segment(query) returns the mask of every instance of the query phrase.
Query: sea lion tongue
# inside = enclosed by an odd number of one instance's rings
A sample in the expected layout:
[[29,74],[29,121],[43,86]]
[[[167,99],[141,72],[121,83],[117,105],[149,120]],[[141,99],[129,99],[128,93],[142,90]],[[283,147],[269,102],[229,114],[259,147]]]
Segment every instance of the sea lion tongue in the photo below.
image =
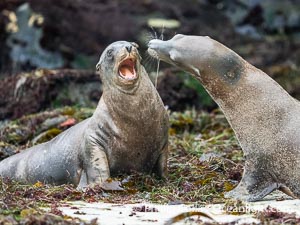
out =
[[131,58],[127,58],[122,62],[120,63],[119,70],[119,75],[124,79],[128,80],[132,80],[136,78],[135,61],[135,60]]

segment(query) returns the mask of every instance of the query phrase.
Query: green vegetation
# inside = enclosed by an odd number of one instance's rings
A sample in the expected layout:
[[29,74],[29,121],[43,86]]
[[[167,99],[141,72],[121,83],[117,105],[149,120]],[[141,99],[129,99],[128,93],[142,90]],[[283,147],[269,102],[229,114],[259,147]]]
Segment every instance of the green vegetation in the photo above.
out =
[[[235,214],[234,208],[244,204],[240,202],[224,200],[224,192],[232,190],[241,178],[243,167],[243,161],[242,152],[232,130],[229,126],[223,114],[217,110],[210,113],[188,110],[182,113],[174,112],[170,114],[170,132],[168,169],[169,174],[167,180],[160,180],[153,176],[142,174],[132,174],[113,178],[122,184],[124,191],[105,191],[99,187],[89,188],[84,191],[79,191],[71,185],[53,186],[43,184],[39,182],[33,185],[24,185],[8,180],[0,180],[0,223],[11,224],[19,223],[26,224],[32,223],[65,224],[77,224],[79,220],[64,216],[58,207],[68,205],[67,201],[79,200],[89,202],[95,202],[99,201],[122,204],[131,203],[136,203],[146,200],[150,202],[169,204],[187,203],[199,206],[211,203],[225,203],[227,207],[232,206],[233,210],[232,214]],[[5,139],[6,144],[18,144],[19,148],[32,145],[30,137],[35,137],[46,130],[41,128],[46,124],[46,120],[64,117],[68,122],[73,117],[77,123],[91,115],[92,109],[82,109],[66,107],[56,110],[23,117],[6,125],[0,129],[0,132],[13,129],[18,133],[18,127],[26,128],[30,123],[33,132],[29,135],[18,137],[14,140],[11,136]],[[287,215],[277,211],[273,214],[274,210],[269,209],[256,216],[263,221],[271,221],[279,224]],[[51,131],[55,129],[67,129],[59,123],[55,123],[47,128]],[[293,221],[299,221],[294,215]],[[89,224],[96,224],[95,220]],[[45,208],[50,209],[46,213]]]
[[[181,113],[173,112],[170,116],[171,125],[170,130],[170,153],[168,165],[169,175],[166,180],[160,180],[150,175],[136,174],[114,178],[120,181],[124,187],[124,191],[112,192],[104,192],[101,188],[89,189],[84,192],[80,192],[70,185],[54,187],[38,183],[34,185],[22,185],[6,180],[0,182],[0,199],[4,199],[0,203],[1,212],[2,216],[12,215],[18,221],[23,219],[30,214],[43,215],[42,207],[48,206],[53,214],[62,215],[56,207],[68,200],[82,200],[90,202],[101,201],[120,203],[139,202],[143,200],[160,203],[176,203],[181,202],[202,204],[220,202],[224,202],[223,193],[232,189],[241,177],[242,168],[241,161],[241,152],[233,133],[223,115],[218,111],[209,114],[205,112],[199,112],[192,110]],[[91,116],[92,110],[67,107],[54,110],[54,111],[25,116],[9,123],[0,130],[5,134],[2,141],[8,144],[16,144],[22,148],[32,145],[31,140],[38,136],[43,132],[50,135],[43,135],[43,141],[46,141],[59,131],[67,128],[60,125],[65,121],[73,117],[77,123],[85,118]]]

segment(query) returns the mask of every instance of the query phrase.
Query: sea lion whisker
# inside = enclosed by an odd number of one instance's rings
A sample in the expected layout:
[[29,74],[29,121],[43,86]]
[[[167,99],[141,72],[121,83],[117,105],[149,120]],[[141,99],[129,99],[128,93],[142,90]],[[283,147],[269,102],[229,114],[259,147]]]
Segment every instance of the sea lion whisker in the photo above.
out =
[[155,88],[157,88],[157,84],[159,71],[160,64],[160,60],[158,58],[157,63],[157,67],[155,81]]
[[162,27],[161,34],[159,38],[159,39],[164,40],[164,35],[165,27],[163,23]]
[[154,68],[154,67],[156,60],[154,57],[152,57],[147,51],[145,59],[143,63],[145,66],[149,67]]
[[153,27],[151,26],[150,26],[154,34],[154,38],[157,39],[158,39],[157,33]]
[[145,40],[146,38],[145,43],[148,43],[150,40],[155,39],[155,35],[153,34],[149,31],[148,30]]
[[160,64],[160,60],[157,55],[157,57],[155,57],[148,52],[150,51],[146,51],[146,58],[147,56],[150,61],[151,62],[157,60],[156,72],[155,81],[154,79],[154,84],[155,88],[157,88],[157,84],[159,72]]

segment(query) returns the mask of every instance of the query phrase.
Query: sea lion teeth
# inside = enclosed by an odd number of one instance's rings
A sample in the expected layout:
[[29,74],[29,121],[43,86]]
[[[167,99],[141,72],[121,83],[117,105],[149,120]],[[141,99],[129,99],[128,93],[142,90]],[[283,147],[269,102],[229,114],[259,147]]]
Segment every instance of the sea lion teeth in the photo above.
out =
[[149,54],[186,71],[199,80],[211,96],[221,108],[234,131],[244,153],[245,159],[244,173],[241,181],[235,189],[227,193],[226,196],[250,201],[258,201],[273,191],[278,189],[292,197],[300,197],[300,103],[289,94],[265,73],[251,65],[230,49],[218,42],[208,37],[183,35],[179,34],[166,41],[155,39],[150,41],[148,45]]
[[120,41],[111,44],[103,52],[96,67],[99,72],[102,81],[103,93],[96,109],[91,117],[73,126],[48,142],[34,146],[0,162],[0,176],[27,183],[35,183],[39,181],[44,183],[59,184],[71,183],[81,188],[98,184],[103,184],[110,175],[117,175],[134,171],[148,173],[155,173],[161,177],[165,177],[167,172],[168,138],[168,114],[159,95],[150,80],[144,68],[140,63],[140,57],[136,46],[124,41]]

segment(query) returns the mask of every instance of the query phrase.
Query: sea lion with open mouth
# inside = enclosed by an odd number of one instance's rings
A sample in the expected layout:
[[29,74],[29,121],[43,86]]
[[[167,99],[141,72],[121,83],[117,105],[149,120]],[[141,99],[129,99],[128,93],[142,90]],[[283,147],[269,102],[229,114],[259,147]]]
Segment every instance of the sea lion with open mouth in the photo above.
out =
[[101,184],[111,175],[136,172],[155,173],[161,177],[166,176],[168,139],[168,115],[163,103],[140,61],[140,57],[135,43],[131,43],[124,41],[119,41],[110,45],[104,50],[97,65],[103,85],[103,94],[93,115],[89,118],[70,128],[48,142],[34,146],[0,162],[0,176],[10,178],[21,182],[34,183],[38,181],[58,185],[70,182],[80,188],[97,184]]
[[166,41],[155,39],[150,41],[148,51],[151,55],[166,62],[176,66],[190,73],[201,82],[211,96],[221,108],[234,131],[243,150],[245,158],[245,165],[242,180],[236,188],[226,194],[226,196],[251,201],[260,200],[274,190],[278,189],[293,197],[300,197],[300,103],[292,97],[279,85],[265,73],[251,65],[230,49],[218,42],[208,37],[196,36],[190,36],[178,34],[171,39]]

